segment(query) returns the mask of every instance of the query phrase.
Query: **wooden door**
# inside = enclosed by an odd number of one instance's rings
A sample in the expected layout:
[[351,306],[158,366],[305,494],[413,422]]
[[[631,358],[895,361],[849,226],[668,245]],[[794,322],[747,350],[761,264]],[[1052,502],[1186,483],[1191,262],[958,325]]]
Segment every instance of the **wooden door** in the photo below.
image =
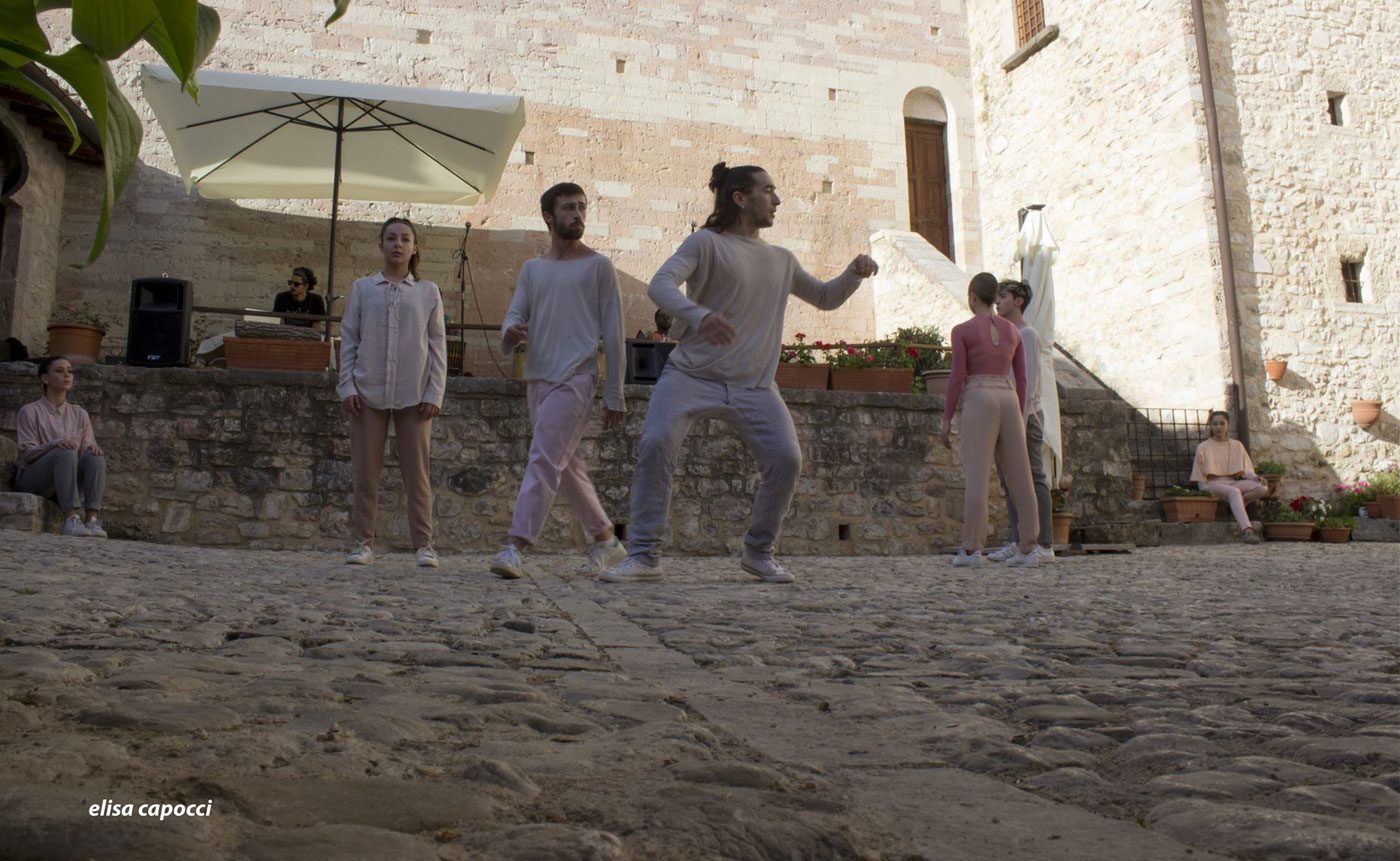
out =
[[924,120],[906,119],[906,148],[908,171],[911,229],[922,236],[951,260],[953,256],[947,156],[944,123]]

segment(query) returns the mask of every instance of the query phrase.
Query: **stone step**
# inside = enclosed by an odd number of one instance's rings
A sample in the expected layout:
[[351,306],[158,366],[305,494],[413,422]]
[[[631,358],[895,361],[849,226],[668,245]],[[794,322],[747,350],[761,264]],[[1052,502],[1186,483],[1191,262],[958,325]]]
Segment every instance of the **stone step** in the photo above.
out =
[[1392,519],[1358,518],[1352,532],[1351,537],[1353,541],[1400,542],[1400,520]]
[[[1236,525],[1232,522],[1161,523],[1159,543],[1163,545],[1193,545],[1232,544],[1241,542]],[[1258,521],[1250,521],[1254,531],[1262,537],[1262,524]]]
[[57,505],[48,499],[31,494],[14,492],[0,492],[0,528],[40,533],[46,532],[56,534],[61,531],[63,520],[62,514]]

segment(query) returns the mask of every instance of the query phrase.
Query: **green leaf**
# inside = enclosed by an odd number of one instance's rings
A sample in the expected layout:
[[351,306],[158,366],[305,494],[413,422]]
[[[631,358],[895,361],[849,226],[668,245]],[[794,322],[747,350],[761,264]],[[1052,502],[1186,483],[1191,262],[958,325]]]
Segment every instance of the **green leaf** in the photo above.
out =
[[160,55],[175,73],[191,97],[199,97],[195,72],[204,62],[217,40],[221,27],[219,15],[213,8],[201,3],[192,3],[187,0],[154,0],[158,11],[156,20],[146,35],[146,40]]
[[156,8],[152,0],[72,0],[72,32],[79,42],[91,49],[97,56],[105,60],[112,60],[121,56],[138,41],[155,20]]
[[[6,34],[4,39],[19,43],[34,51],[45,52],[49,50],[50,44],[38,22],[38,16],[33,0],[0,0],[0,33]],[[0,61],[11,67],[19,67],[28,62],[28,58],[12,52],[0,50]]]
[[142,137],[142,126],[134,110],[120,90],[110,70],[94,51],[83,45],[78,45],[61,55],[46,55],[36,59],[64,79],[78,94],[97,125],[104,155],[104,194],[98,226],[88,258],[83,266],[89,265],[96,260],[105,244],[113,208],[133,169]]
[[16,68],[0,68],[0,84],[22,91],[45,103],[59,116],[67,127],[72,138],[72,143],[68,154],[76,153],[81,143],[80,134],[67,105],[48,90],[32,81]]
[[342,17],[346,12],[350,4],[350,0],[334,0],[334,11],[326,21],[324,26],[328,27]]

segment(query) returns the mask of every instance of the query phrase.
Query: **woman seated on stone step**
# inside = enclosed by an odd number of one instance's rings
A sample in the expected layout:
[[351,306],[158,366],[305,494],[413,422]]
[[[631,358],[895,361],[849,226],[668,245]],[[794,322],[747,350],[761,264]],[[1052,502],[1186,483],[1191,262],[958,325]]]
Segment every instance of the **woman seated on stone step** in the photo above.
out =
[[1241,442],[1229,437],[1229,414],[1224,411],[1212,411],[1209,417],[1210,438],[1202,442],[1197,450],[1190,479],[1201,489],[1208,491],[1229,505],[1246,543],[1257,544],[1260,540],[1253,530],[1246,509],[1248,504],[1264,497],[1267,493],[1267,485],[1255,472],[1250,456]]
[[106,477],[105,457],[96,442],[90,418],[83,408],[66,400],[75,382],[71,361],[60,356],[41,359],[38,366],[44,396],[19,409],[16,426],[19,455],[15,483],[16,490],[55,499],[67,516],[62,528],[62,535],[73,537],[107,537],[99,518]]

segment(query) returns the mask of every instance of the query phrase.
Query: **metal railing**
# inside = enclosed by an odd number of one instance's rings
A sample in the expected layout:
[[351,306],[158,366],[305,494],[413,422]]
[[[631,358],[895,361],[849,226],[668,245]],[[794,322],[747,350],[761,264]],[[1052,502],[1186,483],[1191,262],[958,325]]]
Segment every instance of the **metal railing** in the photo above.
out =
[[1167,487],[1188,483],[1197,447],[1209,436],[1209,410],[1194,409],[1139,408],[1128,417],[1127,433],[1134,472],[1146,477],[1145,499],[1157,499]]

